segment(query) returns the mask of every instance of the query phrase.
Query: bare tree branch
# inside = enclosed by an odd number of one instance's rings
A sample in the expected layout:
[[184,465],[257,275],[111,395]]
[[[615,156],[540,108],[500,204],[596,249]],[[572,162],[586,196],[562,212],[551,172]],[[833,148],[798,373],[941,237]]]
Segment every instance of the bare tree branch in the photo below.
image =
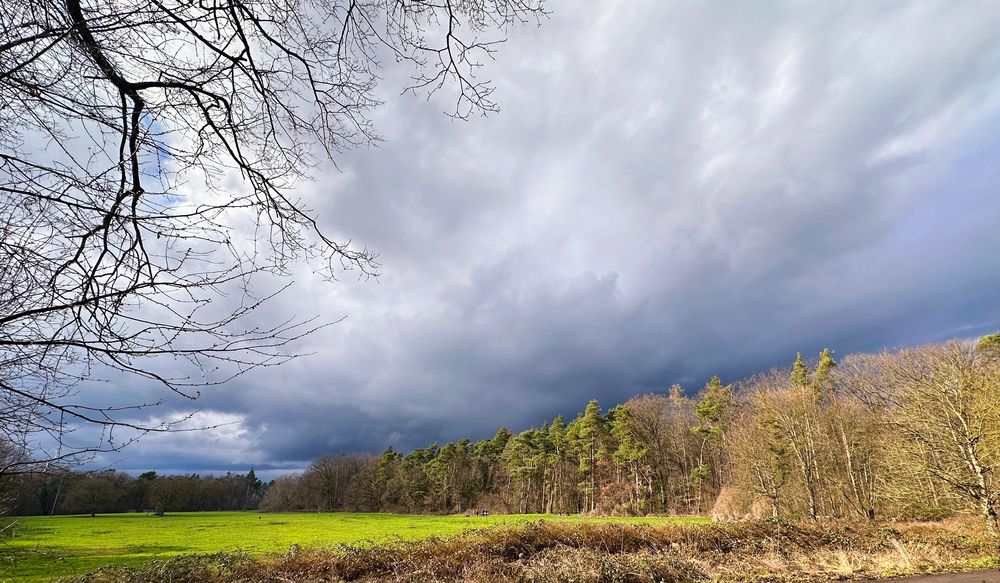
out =
[[[156,403],[104,407],[74,403],[81,382],[102,366],[156,382],[178,395],[195,399],[199,389],[294,357],[290,345],[323,325],[308,318],[255,326],[256,311],[274,294],[256,298],[254,283],[262,274],[287,276],[294,262],[308,261],[332,280],[345,269],[366,277],[377,274],[377,255],[326,234],[295,191],[318,159],[379,140],[368,114],[379,104],[375,91],[384,57],[412,66],[413,82],[407,91],[454,89],[456,118],[497,110],[490,83],[476,77],[482,62],[490,58],[510,26],[545,17],[540,0],[198,0],[11,0],[0,4],[0,441],[15,445],[17,467],[119,448],[112,435],[115,428],[135,434],[177,429],[176,421],[149,426],[128,417]],[[65,435],[79,425],[106,428],[98,446],[68,445]],[[40,442],[62,443],[66,450],[39,455]],[[220,310],[219,298],[237,305]],[[161,372],[186,369],[200,374]]]

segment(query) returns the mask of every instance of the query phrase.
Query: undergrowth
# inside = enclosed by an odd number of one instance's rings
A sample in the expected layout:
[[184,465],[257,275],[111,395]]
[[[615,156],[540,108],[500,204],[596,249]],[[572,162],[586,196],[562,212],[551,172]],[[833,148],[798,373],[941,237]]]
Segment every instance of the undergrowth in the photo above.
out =
[[547,522],[469,532],[459,536],[375,546],[312,550],[293,547],[284,555],[262,558],[239,554],[184,556],[139,567],[99,570],[74,580],[80,583],[243,583],[262,581],[279,582],[473,582],[683,583],[697,581],[810,581],[869,578],[996,566],[996,542],[982,534],[978,524],[962,521],[941,523],[857,524],[835,523],[799,524],[772,522],[718,524],[707,526],[682,525],[566,524]]

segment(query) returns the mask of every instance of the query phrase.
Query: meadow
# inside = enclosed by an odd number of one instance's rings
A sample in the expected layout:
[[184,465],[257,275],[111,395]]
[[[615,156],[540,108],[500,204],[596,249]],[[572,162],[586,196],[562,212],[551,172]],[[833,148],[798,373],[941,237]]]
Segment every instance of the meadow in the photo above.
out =
[[63,576],[80,574],[102,566],[135,565],[152,560],[188,554],[205,554],[223,551],[242,551],[255,556],[284,553],[293,545],[312,548],[328,548],[340,545],[362,545],[450,536],[471,529],[540,521],[639,524],[698,523],[707,521],[697,517],[663,518],[649,517],[633,518],[528,515],[478,516],[437,516],[358,513],[296,513],[262,514],[254,512],[205,512],[201,513],[175,513],[160,517],[138,514],[115,514],[91,516],[19,517],[3,534],[0,544],[0,583],[48,581]]

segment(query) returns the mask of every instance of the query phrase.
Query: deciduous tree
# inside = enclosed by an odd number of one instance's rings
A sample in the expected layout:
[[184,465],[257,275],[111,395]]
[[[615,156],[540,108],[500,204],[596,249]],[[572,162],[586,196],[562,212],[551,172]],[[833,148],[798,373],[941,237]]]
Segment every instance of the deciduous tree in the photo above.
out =
[[[374,253],[329,236],[297,193],[315,162],[378,139],[368,115],[380,103],[375,90],[383,62],[399,62],[411,67],[413,92],[452,91],[450,115],[461,118],[497,110],[490,85],[475,74],[496,50],[508,26],[543,16],[540,0],[444,0],[440,2],[385,0],[259,0],[8,0],[0,4],[0,435],[33,454],[31,464],[71,459],[128,443],[120,434],[171,430],[176,424],[134,422],[146,402],[117,406],[75,397],[77,383],[104,367],[158,383],[183,397],[196,398],[200,388],[289,358],[288,344],[318,326],[308,318],[259,323],[251,316],[272,294],[254,287],[259,276],[285,276],[295,261],[304,260],[332,279],[344,269],[367,276],[377,269]],[[108,429],[93,446],[73,447],[61,437],[70,427],[93,424]],[[62,444],[41,452],[40,446],[55,441]],[[229,294],[225,308],[216,301]]]
[[953,341],[943,345],[933,345],[900,351],[895,358],[887,360],[890,375],[897,387],[894,397],[897,406],[891,417],[893,427],[904,439],[904,450],[934,478],[944,483],[983,516],[992,532],[1000,533],[1000,479],[996,478],[1000,464],[1000,366],[971,343]]

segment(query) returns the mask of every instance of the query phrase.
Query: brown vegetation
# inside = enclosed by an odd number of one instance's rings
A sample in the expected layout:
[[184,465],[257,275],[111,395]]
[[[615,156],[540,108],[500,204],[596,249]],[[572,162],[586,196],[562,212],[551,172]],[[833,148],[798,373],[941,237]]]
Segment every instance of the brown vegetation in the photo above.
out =
[[543,522],[518,527],[475,531],[452,538],[385,546],[347,547],[325,550],[291,550],[283,556],[261,559],[229,554],[181,558],[136,569],[106,570],[84,576],[77,581],[92,583],[129,583],[133,582],[238,583],[253,581],[317,582],[322,581],[405,581],[534,582],[557,581],[598,582],[744,580],[794,581],[857,578],[986,567],[997,563],[988,557],[996,544],[988,537],[968,535],[976,530],[968,523],[954,520],[944,523],[816,523],[748,522],[706,526],[684,525],[643,526],[619,524],[566,524]]

